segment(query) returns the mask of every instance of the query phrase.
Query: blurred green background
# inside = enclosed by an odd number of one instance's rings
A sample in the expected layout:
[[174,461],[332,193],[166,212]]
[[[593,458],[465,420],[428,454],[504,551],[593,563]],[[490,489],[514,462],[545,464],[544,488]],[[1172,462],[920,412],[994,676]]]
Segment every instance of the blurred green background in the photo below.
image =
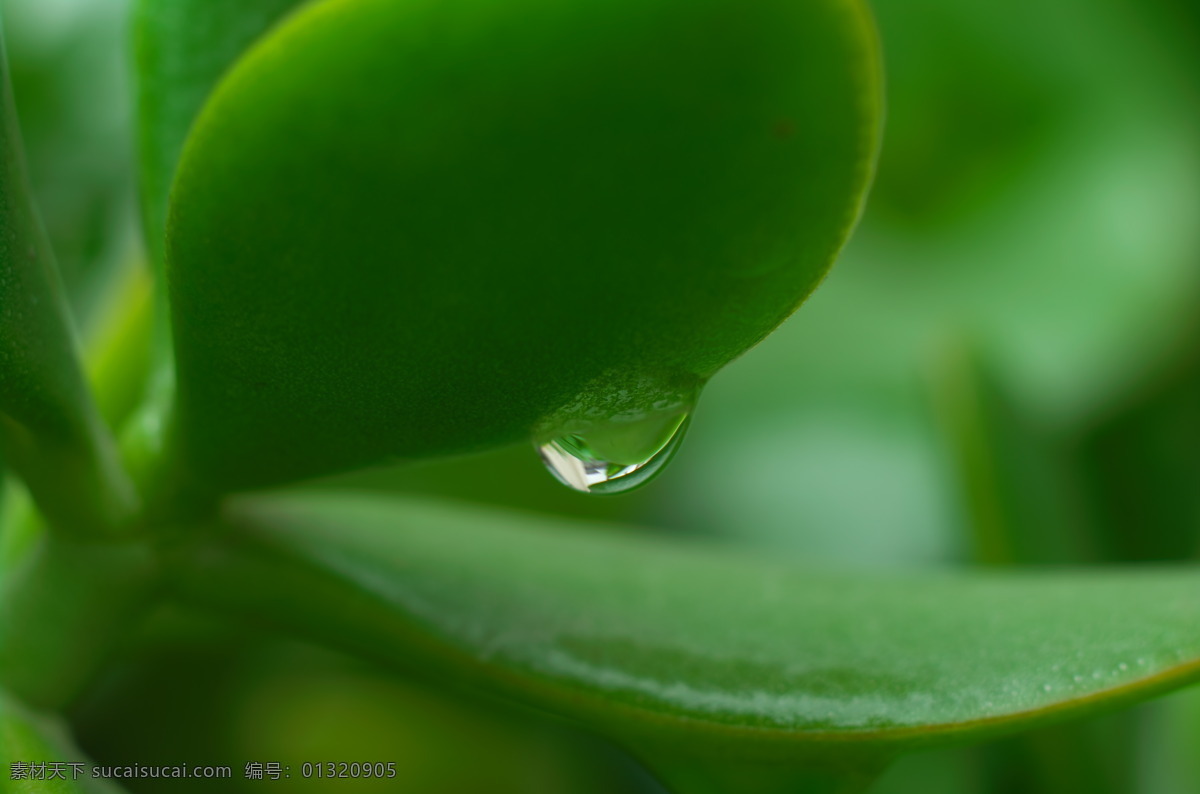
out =
[[[306,486],[416,492],[568,515],[614,519],[674,534],[714,537],[839,566],[859,568],[1092,563],[1193,558],[1200,538],[1200,158],[1200,12],[1191,0],[1015,0],[1006,4],[939,0],[875,0],[888,82],[888,118],[878,178],[862,224],[831,276],[792,320],[710,383],[675,463],[651,486],[629,495],[599,498],[574,494],[551,480],[528,447],[403,469],[377,469]],[[222,625],[202,616],[164,610],[74,715],[83,747],[103,763],[232,764],[235,783],[131,786],[140,791],[262,790],[269,782],[237,782],[245,762],[396,761],[399,777],[385,785],[329,780],[289,785],[312,791],[485,792],[656,792],[656,784],[616,748],[540,716],[438,690],[247,626]],[[84,340],[93,339],[103,307],[140,259],[134,189],[126,0],[0,0],[30,170]],[[877,792],[1200,792],[1200,692],[1184,692],[1121,714],[975,747],[906,757],[879,782]]]

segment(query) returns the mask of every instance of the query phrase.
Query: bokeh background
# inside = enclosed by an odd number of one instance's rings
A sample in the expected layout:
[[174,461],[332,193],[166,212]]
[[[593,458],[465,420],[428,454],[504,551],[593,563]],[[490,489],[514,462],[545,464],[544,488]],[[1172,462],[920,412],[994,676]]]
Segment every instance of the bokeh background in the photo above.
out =
[[[650,531],[719,539],[845,568],[1092,564],[1194,558],[1200,546],[1200,7],[1191,0],[874,0],[886,56],[888,119],[878,177],[862,224],[829,278],[793,319],[709,383],[680,453],[658,481],[630,495],[598,498],[571,493],[545,474],[529,446],[409,468],[372,470],[304,486],[409,492],[628,524]],[[234,782],[142,785],[140,791],[262,791],[267,781],[239,782],[245,762],[396,761],[399,776],[386,784],[328,780],[274,784],[305,791],[658,793],[657,785],[618,749],[537,714],[440,690],[250,627],[164,609],[73,716],[84,748],[101,763],[231,764]],[[107,301],[142,260],[135,200],[127,0],[0,0],[30,170],[85,343],[94,340]],[[1185,692],[1118,714],[974,747],[906,757],[879,782],[879,793],[1200,792],[1200,692]]]

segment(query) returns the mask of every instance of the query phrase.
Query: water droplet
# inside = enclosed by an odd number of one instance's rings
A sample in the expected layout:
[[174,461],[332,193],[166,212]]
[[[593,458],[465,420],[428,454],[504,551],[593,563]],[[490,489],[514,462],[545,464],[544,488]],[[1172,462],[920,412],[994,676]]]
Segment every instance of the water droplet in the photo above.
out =
[[605,444],[594,435],[570,434],[555,439],[540,446],[539,452],[545,465],[560,482],[578,491],[589,493],[617,493],[629,490],[651,478],[673,455],[686,431],[689,415],[683,414],[667,426],[655,421],[653,429],[670,432],[664,441],[655,433],[656,442],[648,455],[606,454]]
[[595,494],[611,494],[627,491],[649,480],[671,459],[685,434],[700,385],[694,378],[689,381],[638,378],[619,380],[623,387],[584,393],[534,434],[534,442],[547,469],[561,482],[577,491]]
[[1080,683],[1084,680],[1082,675],[1074,675],[1073,679],[1076,683]]
[[1128,664],[1123,662],[1118,665],[1119,670],[1124,671],[1128,671]]
[[1052,687],[1050,684],[1047,684],[1043,685],[1043,687],[1044,692],[1048,692],[1052,691]]
[[1137,665],[1142,666],[1146,665],[1146,660],[1143,658],[1138,658],[1136,661]]

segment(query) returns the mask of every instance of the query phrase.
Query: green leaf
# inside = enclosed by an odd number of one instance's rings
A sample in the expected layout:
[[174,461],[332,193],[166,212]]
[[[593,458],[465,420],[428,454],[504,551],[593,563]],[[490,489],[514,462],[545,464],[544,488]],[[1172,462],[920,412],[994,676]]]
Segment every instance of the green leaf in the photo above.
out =
[[527,515],[349,495],[306,495],[237,498],[226,511],[230,527],[176,549],[171,577],[181,599],[256,620],[263,619],[364,655],[465,683],[580,721],[653,758],[705,756],[709,762],[825,764],[857,769],[915,747],[973,740],[1132,702],[1190,682],[1200,676],[1200,577],[1194,570],[1165,568],[1085,571],[868,575],[837,573],[717,546],[691,545]]
[[172,193],[167,249],[179,382],[177,441],[194,477],[224,488],[283,481],[397,457],[408,459],[481,449],[580,423],[650,413],[653,403],[683,404],[716,371],[787,317],[823,276],[855,220],[876,152],[880,107],[875,38],[863,5],[848,0],[627,0],[563,4],[543,2],[336,0],[307,6],[262,39],[225,77],[192,129]]
[[[165,230],[169,193],[187,134],[201,108],[220,78],[253,42],[304,0],[137,0],[133,8],[139,173],[143,233],[155,279],[150,388],[144,405],[129,435],[123,437],[123,451],[144,491],[152,492],[150,513],[159,512],[158,476],[153,463],[163,443],[164,418],[170,411],[175,382],[165,271]],[[169,503],[173,495],[160,496]]]
[[[92,778],[90,768],[68,737],[65,728],[55,719],[26,710],[4,692],[0,690],[0,794],[118,794],[122,790],[106,781]],[[63,777],[47,778],[46,767],[56,771],[61,769]],[[30,767],[40,763],[39,777],[34,777]]]
[[88,535],[113,534],[129,521],[136,506],[136,495],[117,463],[114,446],[85,384],[74,334],[51,252],[30,197],[15,109],[8,78],[7,63],[0,43],[0,444],[11,464],[26,481],[40,509],[59,530]]
[[156,267],[162,267],[164,249],[163,240],[169,191],[187,133],[218,79],[259,36],[304,0],[139,0],[133,10],[136,65],[140,173],[145,237]]

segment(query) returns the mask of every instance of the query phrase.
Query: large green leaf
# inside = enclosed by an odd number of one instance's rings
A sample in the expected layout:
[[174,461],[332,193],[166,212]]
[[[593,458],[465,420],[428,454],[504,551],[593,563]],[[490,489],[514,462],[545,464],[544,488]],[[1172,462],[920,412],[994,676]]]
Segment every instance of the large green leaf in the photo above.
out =
[[73,329],[49,246],[32,203],[4,52],[0,43],[0,444],[13,467],[24,477],[41,510],[59,529],[86,534],[107,534],[117,531],[131,516],[137,498],[116,461],[114,446],[85,384]]
[[189,129],[220,78],[255,41],[303,0],[134,0],[133,15],[139,171],[143,233],[155,279],[150,389],[142,412],[123,441],[126,455],[146,490],[154,491],[154,472],[142,472],[144,459],[157,459],[162,440],[163,416],[169,412],[175,382],[165,272],[165,229],[169,192]]
[[226,75],[193,128],[173,187],[167,240],[179,383],[179,441],[194,475],[224,488],[296,478],[395,457],[412,458],[484,448],[572,425],[678,409],[710,375],[781,322],[820,280],[850,230],[873,164],[880,106],[874,31],[858,0],[644,0],[556,2],[333,0],[304,7],[264,38]]
[[187,133],[218,79],[258,37],[289,11],[307,0],[137,0],[134,10],[140,173],[146,241],[156,266],[161,266],[168,194]]
[[230,526],[178,548],[172,576],[181,598],[274,622],[378,659],[436,672],[590,724],[652,759],[700,755],[716,760],[865,764],[903,749],[969,740],[1150,697],[1200,676],[1200,574],[1179,568],[1007,573],[841,574],[716,546],[689,545],[527,515],[349,495],[294,495],[237,499],[226,512]]

